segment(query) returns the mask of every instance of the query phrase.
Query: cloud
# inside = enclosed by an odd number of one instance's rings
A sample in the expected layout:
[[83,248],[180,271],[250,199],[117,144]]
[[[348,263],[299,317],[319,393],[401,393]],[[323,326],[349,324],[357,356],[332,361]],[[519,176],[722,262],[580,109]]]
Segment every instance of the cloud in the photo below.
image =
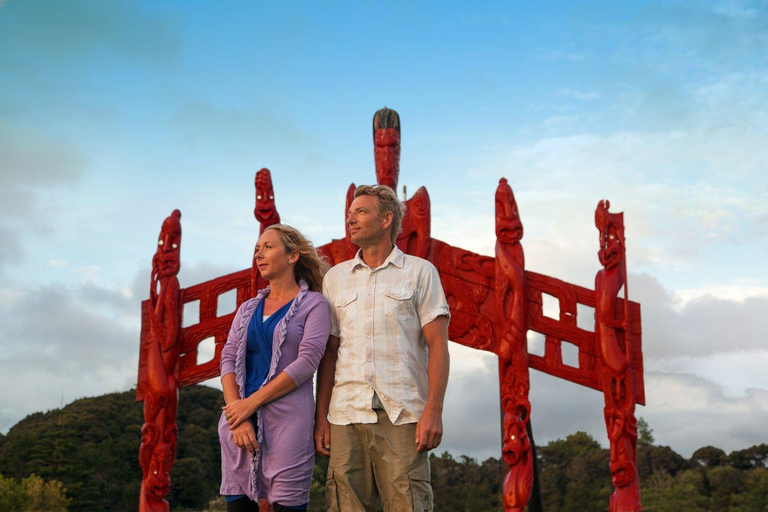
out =
[[[0,309],[0,337],[3,341],[4,349],[0,358],[0,388],[7,390],[23,390],[23,392],[5,392],[0,399],[0,430],[4,431],[28,413],[58,407],[62,391],[66,402],[80,397],[127,389],[134,383],[138,354],[138,307],[131,318],[126,318],[127,304],[118,300],[121,293],[113,290],[97,289],[92,284],[81,287],[69,287],[61,285],[48,285],[20,291],[7,290],[15,298]],[[115,315],[114,309],[120,310],[121,315]]]
[[[11,0],[3,9],[2,30],[0,34],[0,46],[7,48],[24,48],[24,59],[55,59],[57,64],[68,64],[107,53],[128,60],[161,63],[166,64],[178,54],[180,47],[164,12],[147,9],[144,5],[126,0],[103,2],[96,0],[82,0],[64,3],[53,0],[41,0],[21,1]],[[19,52],[3,52],[11,62]]]
[[587,101],[596,99],[600,97],[600,94],[596,91],[581,91],[577,90],[567,87],[566,87],[559,90],[555,95],[556,96],[571,98],[583,101]]
[[631,297],[642,304],[644,354],[650,358],[663,358],[671,356],[692,356],[696,357],[740,351],[759,351],[765,349],[765,334],[768,330],[768,319],[764,313],[768,308],[768,295],[745,297],[740,300],[723,299],[705,295],[688,301],[681,306],[681,300],[665,289],[658,279],[646,274],[632,275],[629,280]]
[[64,139],[52,137],[42,132],[0,122],[0,168],[4,169],[0,175],[0,232],[3,242],[0,252],[0,272],[7,263],[18,263],[24,259],[23,239],[30,234],[45,235],[51,232],[50,224],[43,222],[43,206],[40,202],[39,191],[64,186],[70,186],[78,182],[88,164],[87,159],[77,147]]
[[[635,415],[646,419],[653,429],[657,444],[670,446],[685,457],[702,446],[715,445],[728,452],[764,442],[764,426],[768,418],[768,389],[748,388],[735,396],[708,378],[689,374],[678,374],[653,370],[645,372],[647,406],[638,406]],[[500,456],[500,424],[497,361],[494,356],[451,344],[452,369],[444,410],[444,440],[438,451],[446,450],[454,454],[465,454],[481,459]],[[606,448],[608,444],[603,415],[604,399],[601,392],[557,379],[532,369],[530,399],[535,443],[543,445],[579,430],[587,432]],[[754,369],[753,375],[758,376],[757,368],[765,365],[766,353]],[[742,367],[734,363],[729,370],[738,370]]]
[[318,143],[313,135],[298,128],[298,124],[284,115],[278,115],[260,105],[225,105],[199,100],[182,102],[172,113],[169,120],[169,130],[181,139],[188,148],[196,152],[203,152],[209,148],[214,149],[218,158],[223,153],[232,153],[245,161],[252,162],[252,156],[263,155],[266,150],[276,158],[280,158],[280,152],[284,151],[289,154],[302,153],[304,158],[315,158],[310,154]]

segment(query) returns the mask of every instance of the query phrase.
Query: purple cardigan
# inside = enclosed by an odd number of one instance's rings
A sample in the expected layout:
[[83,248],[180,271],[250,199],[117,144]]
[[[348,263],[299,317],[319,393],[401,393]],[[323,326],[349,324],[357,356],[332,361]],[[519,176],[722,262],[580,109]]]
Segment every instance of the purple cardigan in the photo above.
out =
[[[257,439],[260,449],[254,456],[236,445],[223,413],[218,426],[221,445],[222,467],[222,482],[220,492],[224,495],[246,495],[255,502],[264,497],[272,504],[277,501],[284,505],[300,505],[308,502],[315,452],[313,437],[314,417],[313,376],[324,353],[330,330],[330,314],[327,302],[321,293],[309,291],[306,283],[302,279],[298,294],[288,311],[276,326],[273,339],[273,352],[269,372],[262,386],[284,371],[298,386],[295,390],[259,408],[256,413]],[[245,359],[247,344],[247,327],[258,305],[271,291],[269,287],[259,291],[256,298],[245,301],[237,312],[221,355],[221,374],[234,373],[242,399],[245,386]]]

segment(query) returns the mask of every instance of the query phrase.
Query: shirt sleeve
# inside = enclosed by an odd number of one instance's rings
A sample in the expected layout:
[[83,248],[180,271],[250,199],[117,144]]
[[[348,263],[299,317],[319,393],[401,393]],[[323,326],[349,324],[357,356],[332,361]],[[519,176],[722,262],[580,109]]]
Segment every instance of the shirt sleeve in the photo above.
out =
[[326,273],[323,282],[323,294],[327,302],[329,310],[330,316],[330,334],[338,338],[340,333],[338,319],[336,315],[336,310],[332,296],[329,290],[329,273]]
[[294,382],[298,387],[315,373],[324,354],[330,331],[330,313],[326,299],[318,295],[316,300],[310,305],[305,320],[302,340],[300,342],[296,360],[289,364],[284,371]]
[[239,308],[234,318],[225,344],[222,349],[220,363],[220,374],[222,377],[226,374],[236,372],[237,341],[237,327],[241,324],[243,311],[243,310],[248,301],[244,301]]
[[422,327],[428,324],[440,316],[445,315],[448,321],[450,321],[450,313],[448,304],[441,283],[438,271],[434,265],[429,262],[425,261],[424,266],[419,273],[419,280],[416,292],[418,300],[417,309],[420,322]]

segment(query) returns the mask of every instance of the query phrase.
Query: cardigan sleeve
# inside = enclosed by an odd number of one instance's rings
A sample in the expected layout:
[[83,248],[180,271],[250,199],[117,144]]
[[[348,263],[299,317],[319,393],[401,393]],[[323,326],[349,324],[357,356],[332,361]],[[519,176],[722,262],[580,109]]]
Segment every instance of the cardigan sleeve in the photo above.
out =
[[238,343],[237,330],[242,321],[243,310],[248,301],[244,301],[238,309],[231,326],[226,343],[222,349],[220,363],[220,373],[221,377],[229,373],[236,373],[237,344]]
[[324,354],[331,327],[329,307],[324,297],[320,294],[313,294],[317,299],[312,302],[306,314],[302,340],[300,341],[297,358],[285,368],[285,372],[294,382],[298,387],[315,373]]

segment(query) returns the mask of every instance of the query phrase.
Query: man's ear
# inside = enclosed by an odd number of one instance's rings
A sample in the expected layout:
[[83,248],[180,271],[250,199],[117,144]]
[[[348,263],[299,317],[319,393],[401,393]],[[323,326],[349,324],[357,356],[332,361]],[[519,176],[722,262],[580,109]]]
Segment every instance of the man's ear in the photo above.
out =
[[383,218],[383,222],[382,227],[385,229],[391,226],[392,225],[393,217],[394,217],[393,212],[386,212],[385,216]]

